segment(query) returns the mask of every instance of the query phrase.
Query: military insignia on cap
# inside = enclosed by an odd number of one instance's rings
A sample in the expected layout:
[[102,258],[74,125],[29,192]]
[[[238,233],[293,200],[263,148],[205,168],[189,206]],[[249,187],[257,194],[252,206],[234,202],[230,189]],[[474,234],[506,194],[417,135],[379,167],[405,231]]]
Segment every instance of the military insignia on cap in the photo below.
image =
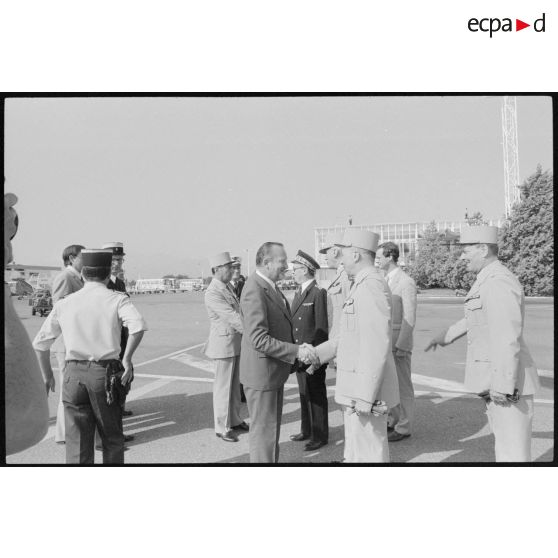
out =
[[123,256],[125,255],[124,251],[123,244],[122,242],[106,242],[108,243],[103,244],[102,249],[108,249],[112,250],[114,256]]
[[320,265],[310,256],[303,251],[299,250],[296,256],[292,261],[292,263],[299,263],[305,266],[314,271],[320,268]]

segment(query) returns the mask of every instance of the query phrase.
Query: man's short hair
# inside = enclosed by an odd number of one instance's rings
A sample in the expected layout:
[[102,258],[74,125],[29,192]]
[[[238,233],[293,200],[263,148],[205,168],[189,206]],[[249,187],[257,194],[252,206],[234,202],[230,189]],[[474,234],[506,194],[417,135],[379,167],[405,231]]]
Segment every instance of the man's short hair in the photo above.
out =
[[389,241],[380,245],[377,249],[382,248],[384,257],[392,257],[394,263],[397,263],[400,253],[398,245],[393,242]]
[[265,242],[258,250],[256,254],[256,266],[262,266],[263,262],[266,257],[270,256],[272,250],[274,246],[284,247],[283,243],[273,242]]
[[89,280],[94,280],[103,281],[110,276],[111,271],[111,267],[104,267],[84,266],[81,272],[84,279]]
[[65,267],[66,266],[70,265],[70,256],[77,257],[80,253],[85,247],[81,245],[71,245],[66,247],[63,251],[62,256]]

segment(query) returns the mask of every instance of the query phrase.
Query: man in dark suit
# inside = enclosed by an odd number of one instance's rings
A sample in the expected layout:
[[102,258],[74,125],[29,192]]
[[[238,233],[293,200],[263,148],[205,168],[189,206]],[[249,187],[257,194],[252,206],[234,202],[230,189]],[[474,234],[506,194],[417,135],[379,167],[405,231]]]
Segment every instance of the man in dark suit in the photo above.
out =
[[[293,261],[293,274],[295,282],[299,285],[291,306],[294,340],[296,344],[306,343],[316,346],[328,340],[327,295],[326,290],[318,287],[315,278],[315,272],[320,266],[312,257],[302,251],[298,251],[297,255]],[[325,381],[327,364],[322,365],[317,370],[302,363],[297,370],[297,377],[301,406],[301,432],[291,436],[291,440],[296,441],[310,440],[305,446],[305,451],[315,451],[328,443],[328,406],[327,393]]]
[[243,290],[241,300],[241,313],[244,330],[241,346],[240,378],[245,390],[250,418],[250,463],[277,463],[279,455],[279,439],[282,413],[284,385],[298,357],[302,360],[309,358],[309,350],[307,345],[294,344],[290,309],[288,303],[276,284],[288,268],[286,251],[281,243],[266,242],[258,250],[256,256],[256,272],[248,278]]

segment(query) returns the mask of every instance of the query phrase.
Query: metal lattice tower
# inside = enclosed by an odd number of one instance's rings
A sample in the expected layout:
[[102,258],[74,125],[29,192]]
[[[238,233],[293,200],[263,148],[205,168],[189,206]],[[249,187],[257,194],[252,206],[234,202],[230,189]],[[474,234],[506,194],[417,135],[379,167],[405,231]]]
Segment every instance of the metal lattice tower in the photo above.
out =
[[508,96],[503,97],[502,112],[502,122],[503,144],[505,187],[505,214],[506,218],[510,218],[512,206],[520,200],[519,181],[519,168],[518,145],[517,122],[517,110],[516,97]]

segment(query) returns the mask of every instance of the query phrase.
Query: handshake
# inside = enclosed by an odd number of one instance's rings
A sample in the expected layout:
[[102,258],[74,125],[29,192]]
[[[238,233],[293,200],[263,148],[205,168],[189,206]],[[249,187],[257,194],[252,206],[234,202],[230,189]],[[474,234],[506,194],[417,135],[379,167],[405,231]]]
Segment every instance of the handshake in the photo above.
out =
[[311,375],[315,369],[319,368],[321,364],[315,347],[304,342],[299,348],[298,355],[298,360],[305,364],[310,365],[310,367],[305,371]]

